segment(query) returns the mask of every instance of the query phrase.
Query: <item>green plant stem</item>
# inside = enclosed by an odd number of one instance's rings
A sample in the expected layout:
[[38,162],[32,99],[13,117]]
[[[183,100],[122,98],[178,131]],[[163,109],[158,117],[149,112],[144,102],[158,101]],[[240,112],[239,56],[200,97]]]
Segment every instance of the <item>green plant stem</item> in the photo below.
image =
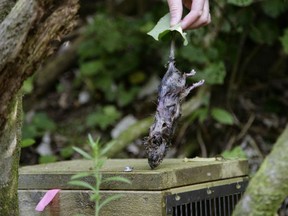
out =
[[[95,216],[99,216],[100,212],[100,203],[101,199],[100,192],[100,187],[102,180],[102,176],[100,172],[101,166],[100,168],[100,164],[98,158],[96,158],[95,161],[95,179],[96,181],[95,190],[94,194],[95,193],[97,198],[95,200]],[[99,151],[98,146],[97,144],[97,148],[96,146],[98,153]]]

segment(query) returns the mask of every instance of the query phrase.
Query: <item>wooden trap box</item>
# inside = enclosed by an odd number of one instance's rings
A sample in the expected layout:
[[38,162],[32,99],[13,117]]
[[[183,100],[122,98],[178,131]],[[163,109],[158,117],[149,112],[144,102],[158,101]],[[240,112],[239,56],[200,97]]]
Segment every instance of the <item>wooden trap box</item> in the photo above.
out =
[[[133,184],[128,184],[120,182],[114,182],[104,183],[100,186],[103,197],[121,193],[122,197],[110,203],[102,209],[101,216],[162,216],[166,215],[179,216],[205,215],[210,216],[215,215],[231,215],[233,209],[246,187],[248,179],[248,164],[246,160],[204,160],[186,161],[182,159],[165,159],[161,165],[155,170],[151,170],[148,165],[146,159],[108,159],[101,172],[104,178],[114,176],[123,176],[130,180]],[[84,160],[74,160],[41,165],[28,166],[20,168],[19,185],[20,216],[47,215],[59,216],[82,215],[94,215],[94,203],[89,200],[89,195],[91,191],[76,186],[72,186],[67,184],[71,176],[77,173],[91,170],[92,166],[91,162]],[[42,213],[35,212],[35,207],[48,189],[62,189]],[[131,172],[124,172],[126,166],[134,167]],[[93,178],[87,177],[85,181],[93,183]]]

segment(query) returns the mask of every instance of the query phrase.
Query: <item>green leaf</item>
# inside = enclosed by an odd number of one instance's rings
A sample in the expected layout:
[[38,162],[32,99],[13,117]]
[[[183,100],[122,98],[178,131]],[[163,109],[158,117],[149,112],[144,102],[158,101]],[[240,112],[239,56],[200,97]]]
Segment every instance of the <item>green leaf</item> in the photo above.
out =
[[74,152],[72,147],[70,146],[66,147],[65,147],[60,150],[60,153],[61,157],[66,158],[64,159],[71,157],[72,156]]
[[33,79],[34,81],[33,77],[29,77],[31,78],[26,79],[23,84],[22,89],[24,93],[28,94],[32,92],[33,88]]
[[130,184],[131,184],[131,181],[128,179],[124,177],[118,176],[112,176],[114,177],[105,178],[102,182],[102,183],[107,182],[116,181],[125,183]]
[[22,135],[23,139],[30,138],[36,138],[38,134],[37,128],[36,126],[31,124],[26,124],[24,121],[24,124],[22,128]]
[[57,157],[54,155],[42,155],[41,157],[40,155],[39,162],[41,164],[52,163],[57,161]]
[[277,25],[273,22],[268,21],[267,19],[256,24],[253,24],[249,32],[249,36],[256,42],[260,44],[266,44],[271,45],[276,41],[279,36],[279,30]]
[[226,159],[233,158],[247,158],[247,155],[246,154],[240,146],[238,146],[234,147],[232,150],[228,151],[224,151],[221,155]]
[[280,37],[280,39],[283,49],[286,54],[288,54],[288,28],[286,28],[282,37]]
[[125,106],[132,102],[135,98],[136,97],[138,92],[139,92],[139,88],[135,87],[130,88],[128,91],[124,89],[123,85],[120,85],[118,90],[117,99],[117,104],[121,107]]
[[208,56],[207,54],[202,47],[191,46],[187,46],[180,49],[179,48],[179,53],[182,57],[190,62],[203,64],[204,63],[208,62]]
[[207,66],[201,73],[201,71],[197,72],[195,76],[193,78],[197,79],[195,80],[200,80],[204,79],[205,81],[205,83],[212,84],[223,84],[226,75],[226,71],[225,66],[223,62],[215,62],[217,63],[212,63]]
[[225,110],[221,108],[212,108],[211,114],[214,119],[220,123],[229,125],[233,125],[234,124],[234,120],[232,115],[228,112]]
[[72,147],[74,151],[78,152],[78,153],[86,159],[91,160],[93,159],[91,155],[88,154],[88,153],[81,149],[77,147]]
[[92,113],[87,116],[86,121],[87,126],[90,127],[98,126],[103,130],[104,130],[110,125],[111,125],[117,121],[121,116],[121,112],[118,111],[115,106],[111,105],[107,105],[97,111]]
[[176,31],[176,32],[180,33],[180,34],[184,40],[183,44],[186,46],[188,43],[187,36],[186,38],[186,33],[182,31],[181,25],[180,23],[172,27],[170,27],[170,14],[168,13],[162,17],[157,23],[153,29],[147,33],[148,35],[152,36],[155,40],[159,41],[163,36],[172,31]]
[[104,156],[108,153],[111,148],[113,148],[114,144],[115,146],[116,141],[112,141],[108,143],[101,149],[101,154],[100,152],[101,156]]
[[24,139],[22,140],[20,146],[21,144],[21,148],[23,148],[31,146],[35,143],[35,140],[30,138],[26,138],[28,139]]
[[88,134],[88,140],[89,144],[93,150],[94,151],[98,151],[99,148],[100,138],[98,137],[95,142],[91,134]]
[[93,191],[95,191],[95,188],[93,186],[86,182],[77,180],[71,180],[73,181],[69,181],[68,184],[78,186],[89,189]]
[[56,124],[48,117],[46,113],[42,112],[38,112],[40,113],[36,113],[33,118],[31,124],[35,125],[35,126],[39,132],[44,131],[54,131],[56,128]]
[[261,4],[263,11],[265,14],[273,18],[277,18],[278,16],[282,14],[286,11],[287,11],[288,7],[287,1],[283,0],[265,0],[267,1],[262,1]]
[[110,105],[103,107],[103,111],[105,115],[109,116],[112,120],[114,123],[114,121],[119,119],[121,117],[121,113],[117,110],[115,106],[111,105]]
[[237,6],[241,6],[242,7],[251,5],[253,2],[253,0],[228,0],[227,2],[230,4],[236,5]]
[[76,179],[85,177],[93,175],[92,173],[86,172],[81,172],[79,173],[78,173],[72,176],[71,179],[71,180],[75,180]]
[[97,74],[101,72],[103,69],[104,68],[103,61],[99,60],[95,60],[95,61],[86,62],[80,65],[80,71],[83,75],[88,76],[92,76]]
[[206,107],[202,108],[200,108],[196,110],[191,114],[189,118],[189,122],[194,122],[197,118],[201,124],[202,123],[203,123],[206,118],[207,120],[208,114],[208,108]]
[[119,194],[115,195],[114,195],[107,198],[99,205],[99,210],[104,206],[110,202],[118,199],[124,196],[125,195]]

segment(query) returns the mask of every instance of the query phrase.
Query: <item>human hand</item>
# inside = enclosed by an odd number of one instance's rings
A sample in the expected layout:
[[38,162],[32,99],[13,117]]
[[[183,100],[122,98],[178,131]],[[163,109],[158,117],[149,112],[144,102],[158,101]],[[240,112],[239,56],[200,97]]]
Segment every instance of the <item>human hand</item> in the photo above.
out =
[[[209,0],[167,0],[169,7],[171,19],[170,20],[170,25],[173,26],[177,24],[181,21],[181,26],[183,30],[190,29],[195,29],[206,25],[210,23],[211,22],[211,18],[209,10]],[[183,7],[183,5],[191,11],[182,19]]]

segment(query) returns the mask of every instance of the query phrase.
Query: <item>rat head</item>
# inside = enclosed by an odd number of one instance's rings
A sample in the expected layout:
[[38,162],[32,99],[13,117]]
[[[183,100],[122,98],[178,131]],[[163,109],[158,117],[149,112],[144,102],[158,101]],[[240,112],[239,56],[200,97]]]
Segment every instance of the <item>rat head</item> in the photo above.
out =
[[151,168],[153,169],[157,167],[162,161],[165,156],[167,151],[168,145],[167,141],[160,136],[155,135],[148,141],[150,142],[146,149],[148,156],[148,162]]

